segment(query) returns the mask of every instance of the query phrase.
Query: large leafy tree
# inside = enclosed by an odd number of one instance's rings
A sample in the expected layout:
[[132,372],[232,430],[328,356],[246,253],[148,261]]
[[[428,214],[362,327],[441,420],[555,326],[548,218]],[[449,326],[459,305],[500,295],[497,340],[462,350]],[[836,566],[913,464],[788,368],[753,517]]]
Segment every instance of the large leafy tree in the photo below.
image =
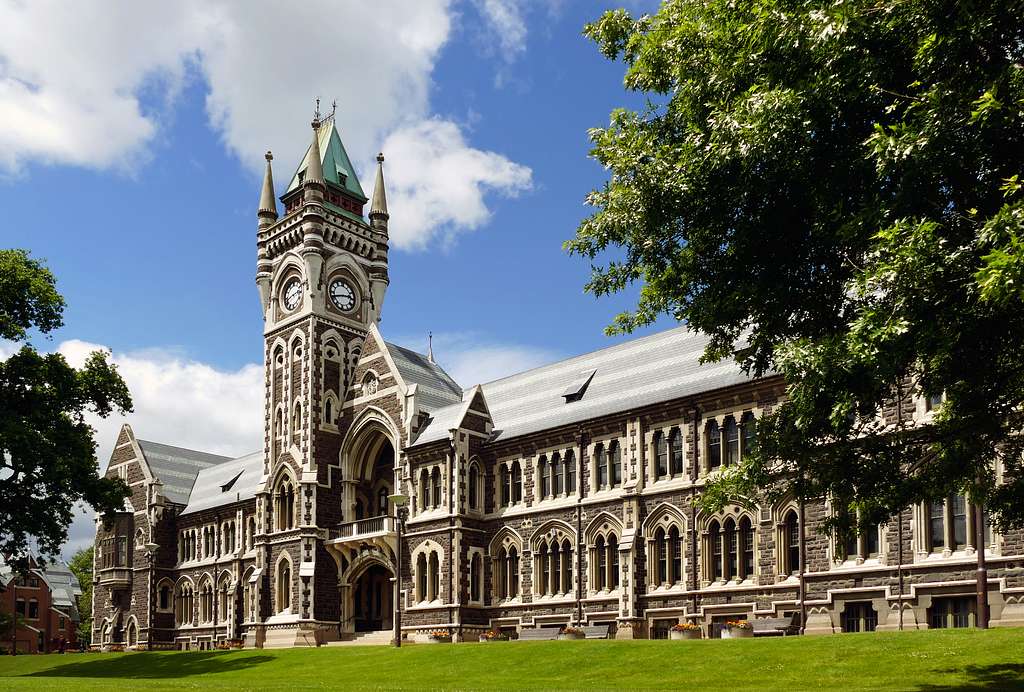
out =
[[[909,503],[964,489],[1008,524],[1024,524],[1024,488],[1017,437],[1024,400],[1024,5],[1020,0],[762,0],[758,2],[665,0],[656,14],[635,19],[623,10],[610,11],[584,30],[608,58],[625,61],[625,87],[649,95],[646,109],[613,111],[609,127],[592,130],[593,156],[609,170],[609,180],[586,200],[596,209],[565,247],[594,265],[587,290],[601,296],[641,283],[636,309],[618,316],[608,331],[629,331],[666,313],[711,336],[705,359],[733,357],[754,376],[777,372],[788,380],[788,399],[760,424],[760,451],[715,485],[707,501],[720,504],[728,494],[800,492],[808,497],[830,495],[858,508],[865,523],[883,519]],[[921,394],[946,395],[932,427],[889,424],[898,399],[904,408]],[[999,485],[990,463],[1001,454],[1008,472]]]
[[79,641],[91,642],[92,619],[93,568],[94,558],[94,546],[90,546],[76,552],[69,563],[70,568],[77,578],[82,589],[82,594],[78,600],[78,607],[81,618],[77,630]]
[[0,553],[26,556],[30,538],[43,556],[56,554],[65,540],[76,503],[84,501],[103,514],[121,509],[128,490],[121,480],[100,478],[95,453],[94,431],[84,419],[88,411],[105,417],[114,411],[129,412],[132,404],[126,385],[103,352],[92,352],[82,368],[75,369],[58,353],[39,353],[28,340],[33,333],[48,333],[61,326],[64,304],[50,271],[22,250],[0,250],[0,338],[22,344],[0,367]]

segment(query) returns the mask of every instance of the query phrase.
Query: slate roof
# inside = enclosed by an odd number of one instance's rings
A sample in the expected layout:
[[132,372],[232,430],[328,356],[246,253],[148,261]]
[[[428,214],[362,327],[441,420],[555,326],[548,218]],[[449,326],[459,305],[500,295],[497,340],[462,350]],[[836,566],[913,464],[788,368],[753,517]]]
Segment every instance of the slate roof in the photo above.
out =
[[263,469],[263,452],[260,451],[205,468],[199,472],[186,508],[182,511],[181,516],[230,503],[253,498],[260,485]]
[[[445,406],[429,413],[430,417],[425,423],[412,446],[425,444],[447,438],[449,430],[457,428],[461,422],[466,402],[463,400],[458,403]],[[471,392],[466,392],[465,397],[469,397]]]
[[[749,381],[732,359],[701,365],[700,360],[709,338],[683,327],[678,327],[497,380],[481,385],[493,422],[492,440],[506,439],[550,428],[578,422]],[[414,445],[424,444],[444,437],[451,426],[451,411],[445,409],[435,411],[433,417],[421,431]],[[578,401],[567,402],[564,393],[576,386],[592,372],[593,374]]]
[[[341,187],[365,203],[367,199],[339,135],[333,119],[321,124],[318,135],[318,140],[325,181]],[[307,169],[310,146],[306,151],[287,188],[285,194],[298,188],[300,184],[300,174]]]
[[82,589],[77,578],[66,563],[62,562],[48,563],[43,573],[44,577],[51,589],[54,606],[68,611],[69,616],[75,621],[79,618],[77,603],[77,597],[82,595]]
[[180,504],[187,504],[197,476],[203,469],[229,461],[230,457],[222,456],[149,441],[137,440],[154,476],[163,483],[163,493],[170,501]]
[[462,401],[463,393],[461,387],[437,364],[429,361],[427,356],[394,344],[384,342],[390,356],[403,380],[410,385],[414,383],[418,385],[417,403],[421,409],[430,412]]

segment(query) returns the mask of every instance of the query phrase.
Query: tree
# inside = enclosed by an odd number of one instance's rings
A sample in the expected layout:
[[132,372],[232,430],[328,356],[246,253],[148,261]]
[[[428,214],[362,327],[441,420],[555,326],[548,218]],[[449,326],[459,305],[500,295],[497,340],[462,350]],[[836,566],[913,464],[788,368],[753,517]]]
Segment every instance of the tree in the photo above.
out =
[[[582,222],[566,250],[591,260],[594,269],[586,290],[600,296],[642,284],[635,310],[616,316],[609,332],[632,331],[666,313],[711,337],[704,360],[732,357],[751,375],[783,374],[788,398],[759,424],[759,451],[713,486],[707,502],[714,506],[735,493],[792,492],[802,477],[806,497],[828,496],[857,507],[865,524],[883,520],[910,503],[964,489],[988,507],[1003,526],[1024,524],[1024,484],[1019,438],[1024,390],[1024,190],[1024,2],[1008,0],[981,3],[932,0],[766,0],[755,2],[666,0],[655,15],[634,19],[623,10],[610,11],[584,29],[609,59],[624,59],[626,88],[648,93],[648,105],[640,111],[615,110],[608,127],[592,130],[593,156],[611,172],[607,183],[586,198],[597,211]],[[933,426],[879,424],[880,411],[911,394],[945,396]],[[1006,465],[1005,483],[997,485],[991,464],[1000,455]]]
[[0,337],[23,345],[0,366],[0,527],[0,553],[26,556],[30,537],[42,555],[55,555],[66,539],[75,503],[83,500],[105,515],[122,509],[129,490],[121,480],[100,478],[95,453],[94,430],[84,420],[86,411],[107,417],[112,411],[129,412],[133,404],[125,384],[103,352],[92,352],[81,369],[72,368],[59,353],[41,354],[28,341],[33,330],[46,335],[61,326],[64,303],[56,288],[52,273],[22,250],[0,250]]
[[76,552],[70,561],[69,567],[78,580],[82,590],[82,594],[78,600],[78,608],[81,618],[77,630],[78,640],[88,643],[91,641],[92,623],[92,604],[93,582],[94,546],[90,546]]

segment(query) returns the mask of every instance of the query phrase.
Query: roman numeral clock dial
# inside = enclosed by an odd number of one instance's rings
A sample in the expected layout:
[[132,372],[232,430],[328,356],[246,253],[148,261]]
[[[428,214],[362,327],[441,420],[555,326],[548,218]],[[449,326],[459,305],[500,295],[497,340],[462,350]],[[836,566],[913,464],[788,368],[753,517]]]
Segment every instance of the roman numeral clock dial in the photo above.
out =
[[336,279],[329,285],[329,295],[332,302],[337,309],[347,312],[353,309],[355,305],[355,293],[351,286],[345,281],[341,279]]

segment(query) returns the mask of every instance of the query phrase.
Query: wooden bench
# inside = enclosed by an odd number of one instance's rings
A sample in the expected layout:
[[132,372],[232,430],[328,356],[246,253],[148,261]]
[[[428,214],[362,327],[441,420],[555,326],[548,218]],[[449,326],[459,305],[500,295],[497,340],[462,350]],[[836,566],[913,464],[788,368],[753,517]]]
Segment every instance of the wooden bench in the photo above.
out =
[[585,634],[585,639],[608,639],[609,635],[609,625],[596,625],[594,626],[585,626],[582,628]]
[[752,626],[753,636],[784,636],[790,634],[795,634],[799,628],[798,624],[799,614],[795,613],[790,617],[774,618],[759,618],[750,621]]
[[557,639],[560,631],[560,627],[539,627],[537,628],[525,628],[520,631],[518,641],[544,641]]

